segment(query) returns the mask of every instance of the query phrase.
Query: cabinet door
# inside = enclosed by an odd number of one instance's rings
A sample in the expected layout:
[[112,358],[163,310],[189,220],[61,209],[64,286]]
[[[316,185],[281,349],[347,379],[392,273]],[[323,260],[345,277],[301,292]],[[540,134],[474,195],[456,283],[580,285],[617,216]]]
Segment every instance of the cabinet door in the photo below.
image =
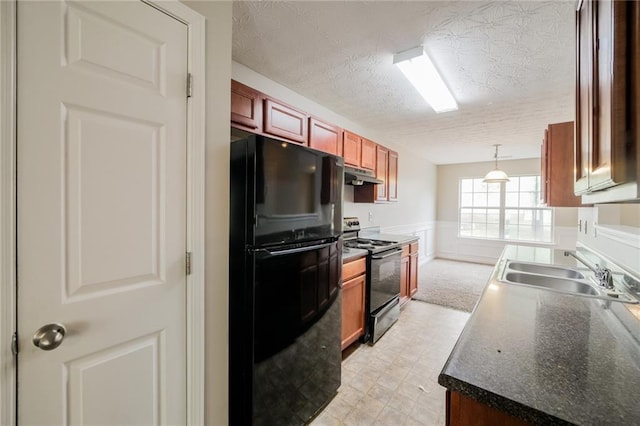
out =
[[547,168],[548,168],[547,159],[548,133],[546,129],[545,129],[543,138],[541,146],[541,183],[540,202],[543,204],[547,204],[548,185]]
[[592,110],[591,87],[593,76],[593,70],[591,65],[593,61],[592,32],[592,0],[583,0],[579,5],[576,14],[576,40],[577,44],[576,55],[576,110],[575,141],[574,190],[576,194],[585,193],[589,187],[589,146],[591,138]]
[[238,127],[246,129],[259,134],[262,130],[262,94],[259,92],[234,80],[231,80],[231,122]]
[[350,165],[356,167],[361,167],[360,160],[361,157],[362,139],[357,135],[347,131],[343,131],[343,153],[344,161],[346,165]]
[[576,17],[577,30],[576,95],[576,132],[575,193],[580,194],[601,190],[623,183],[627,180],[628,157],[631,153],[625,138],[632,126],[627,114],[632,103],[629,98],[634,77],[632,67],[628,63],[631,57],[627,53],[631,35],[628,16],[634,6],[634,2],[603,0],[598,1],[582,0],[578,5]]
[[362,275],[354,278],[343,283],[342,300],[342,321],[341,346],[343,350],[349,345],[359,338],[364,332],[365,310],[365,291],[366,275]]
[[389,151],[388,156],[388,177],[387,181],[388,191],[388,201],[397,201],[398,197],[397,195],[398,189],[398,156],[397,152],[393,151]]
[[545,132],[545,169],[543,172],[543,179],[546,179],[546,184],[541,185],[545,192],[545,201],[548,207],[574,207],[581,206],[581,198],[574,195],[573,189],[571,185],[573,178],[573,164],[574,158],[573,154],[574,124],[573,122],[560,123],[550,124]]
[[388,198],[388,172],[389,150],[379,145],[377,146],[376,163],[376,177],[385,183],[376,185],[376,193],[377,191],[376,200],[379,201],[386,201]]
[[272,99],[264,99],[264,133],[283,138],[300,143],[306,144],[307,138],[307,118],[306,114]]
[[376,170],[376,144],[369,140],[363,138],[361,145],[361,160],[360,167],[371,170]]
[[604,189],[624,182],[626,177],[625,114],[627,89],[627,66],[626,39],[627,35],[626,2],[608,0],[593,2],[594,40],[594,56],[593,107],[594,115],[592,128],[591,155],[589,175],[589,186],[591,190]]
[[314,118],[309,118],[309,146],[312,148],[335,155],[342,155],[342,132],[341,128]]
[[471,398],[465,396],[458,392],[447,389],[446,394],[446,426],[465,426],[488,425],[521,426],[529,426],[530,423],[510,415],[504,412],[479,402]]
[[418,286],[418,259],[417,244],[416,246],[416,252],[411,254],[409,260],[409,282],[408,289],[409,297],[411,297],[417,292]]
[[409,291],[410,265],[410,256],[404,256],[401,258],[400,281],[401,281],[400,290],[400,303],[402,304],[408,301],[410,296]]

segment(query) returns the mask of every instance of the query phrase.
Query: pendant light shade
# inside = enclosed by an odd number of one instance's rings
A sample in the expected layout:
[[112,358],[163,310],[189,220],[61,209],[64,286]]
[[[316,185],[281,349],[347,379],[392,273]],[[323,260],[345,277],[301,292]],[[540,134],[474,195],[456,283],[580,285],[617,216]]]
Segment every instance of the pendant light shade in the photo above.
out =
[[502,145],[498,144],[495,144],[495,152],[494,156],[495,160],[495,169],[488,172],[482,181],[485,183],[493,183],[508,182],[510,181],[507,175],[504,171],[498,169],[498,165],[497,161],[498,157],[498,147]]

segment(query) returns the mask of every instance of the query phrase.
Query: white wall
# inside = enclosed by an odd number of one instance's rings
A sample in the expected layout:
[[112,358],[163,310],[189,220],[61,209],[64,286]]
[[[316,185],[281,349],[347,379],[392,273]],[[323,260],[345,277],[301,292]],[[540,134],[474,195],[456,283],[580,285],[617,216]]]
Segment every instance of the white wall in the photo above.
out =
[[[206,138],[205,159],[206,169],[205,196],[206,232],[205,298],[206,320],[205,331],[206,335],[205,382],[205,417],[207,425],[222,425],[228,423],[228,297],[229,183],[229,139],[232,15],[232,2],[184,2],[190,7],[206,17]],[[194,84],[198,84],[197,75]]]
[[[459,179],[483,177],[487,172],[495,167],[494,162],[462,163],[461,164],[441,165],[437,167],[437,198],[436,257],[446,258],[492,264],[496,262],[507,242],[501,241],[458,237],[458,215]],[[554,232],[554,247],[565,249],[574,249],[577,237],[578,208],[554,208],[555,227]],[[509,175],[540,174],[540,158],[517,160],[499,160],[499,167]]]
[[395,140],[388,140],[336,113],[265,77],[238,63],[232,62],[232,78],[244,84],[334,124],[335,124],[397,151],[399,155],[398,194],[398,202],[385,204],[361,203],[353,203],[353,187],[346,184],[344,198],[344,216],[356,216],[360,218],[362,227],[379,226],[383,232],[415,235],[420,237],[420,261],[424,262],[435,255],[435,242],[436,166],[427,160],[416,155]]
[[582,228],[578,235],[579,243],[586,246],[597,253],[640,278],[640,204],[608,204],[606,205],[596,205],[591,208],[580,208],[579,217],[582,223]]

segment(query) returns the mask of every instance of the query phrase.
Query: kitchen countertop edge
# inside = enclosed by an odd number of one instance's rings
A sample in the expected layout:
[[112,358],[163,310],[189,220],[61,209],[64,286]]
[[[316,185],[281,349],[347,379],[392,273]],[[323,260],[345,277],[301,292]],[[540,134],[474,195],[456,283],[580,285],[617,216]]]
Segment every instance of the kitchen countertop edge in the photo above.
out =
[[[521,261],[530,262],[536,260],[521,257],[518,251],[519,246],[506,246],[489,279],[465,327],[460,335],[438,377],[438,383],[449,390],[454,391],[494,408],[533,424],[549,424],[558,425],[575,424],[571,419],[571,414],[564,412],[569,415],[566,420],[548,412],[542,407],[534,407],[510,398],[507,394],[503,395],[496,393],[495,383],[486,382],[487,386],[483,387],[482,382],[473,383],[468,380],[469,374],[469,365],[465,366],[459,363],[459,358],[469,351],[476,353],[479,344],[488,342],[480,340],[470,343],[464,339],[466,333],[469,333],[471,329],[475,330],[480,326],[473,320],[476,313],[483,310],[483,301],[489,303],[493,308],[491,295],[487,295],[489,284],[495,285],[497,279],[504,267],[504,261],[508,258],[515,258]],[[536,289],[529,289],[532,298],[530,303],[541,303],[534,295],[535,292],[542,292],[547,294],[548,290]],[[585,300],[580,296],[556,294],[558,298],[568,297]],[[580,424],[580,419],[574,419]],[[466,329],[471,326],[470,330]]]

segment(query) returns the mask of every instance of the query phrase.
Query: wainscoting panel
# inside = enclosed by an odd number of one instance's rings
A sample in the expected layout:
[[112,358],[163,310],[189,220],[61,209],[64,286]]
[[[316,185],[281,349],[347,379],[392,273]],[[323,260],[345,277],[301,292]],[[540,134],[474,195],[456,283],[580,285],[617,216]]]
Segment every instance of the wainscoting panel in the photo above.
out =
[[462,238],[458,236],[458,222],[436,221],[436,250],[435,257],[447,259],[489,264],[495,264],[507,244],[513,244],[535,246],[553,247],[559,249],[575,250],[576,245],[577,235],[577,231],[575,227],[556,227],[554,231],[554,244],[543,244],[505,241],[499,240],[489,240],[474,238]]
[[380,232],[384,234],[407,235],[417,236],[419,239],[419,264],[425,263],[436,257],[436,222],[432,221],[430,222],[426,222],[408,225],[381,228]]

